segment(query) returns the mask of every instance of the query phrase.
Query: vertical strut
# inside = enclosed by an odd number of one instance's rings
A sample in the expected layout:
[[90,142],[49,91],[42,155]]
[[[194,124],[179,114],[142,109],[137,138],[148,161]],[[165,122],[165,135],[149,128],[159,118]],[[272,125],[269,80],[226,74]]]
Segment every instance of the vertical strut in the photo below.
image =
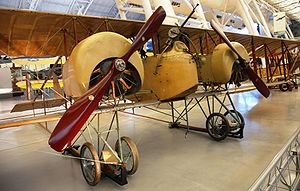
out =
[[212,113],[210,108],[210,104],[208,96],[206,96],[207,103],[209,112],[209,115]]
[[118,111],[115,111],[116,118],[117,132],[118,137],[119,151],[121,153],[119,153],[121,161],[123,162],[123,151],[122,147],[121,138],[119,124]]
[[100,156],[100,134],[99,136],[100,128],[100,115],[98,112],[97,117],[97,132],[98,130],[97,137],[97,146],[98,156]]
[[[284,43],[285,42],[281,41],[282,56],[282,64],[284,72],[284,78],[285,82],[287,80],[287,76],[286,73],[287,75],[286,69],[286,65],[284,57],[285,59],[284,55],[285,57]],[[279,69],[281,73],[281,69],[279,64]]]
[[185,104],[186,119],[187,130],[185,134],[185,138],[186,138],[189,131],[189,126],[188,113],[188,107],[187,109],[188,106],[186,101],[186,97],[184,100]]
[[270,71],[270,75],[271,75],[271,71],[268,70],[272,70],[270,69],[271,67],[269,63],[269,58],[267,52],[267,46],[268,45],[264,44],[265,57],[266,63],[266,71],[267,83],[271,82],[270,81],[269,77],[269,73]]
[[174,106],[173,102],[171,102],[171,106],[172,114],[172,123],[174,123]]
[[214,98],[217,96],[214,95],[210,97],[212,97],[212,113],[214,113],[215,106],[214,102]]
[[235,115],[231,115],[233,114],[227,110],[232,117],[237,121],[238,121],[239,124],[243,123],[242,122],[240,118],[239,119],[238,114],[233,102],[228,92],[226,92],[226,96],[228,97],[228,101],[229,100],[232,107],[235,113]]

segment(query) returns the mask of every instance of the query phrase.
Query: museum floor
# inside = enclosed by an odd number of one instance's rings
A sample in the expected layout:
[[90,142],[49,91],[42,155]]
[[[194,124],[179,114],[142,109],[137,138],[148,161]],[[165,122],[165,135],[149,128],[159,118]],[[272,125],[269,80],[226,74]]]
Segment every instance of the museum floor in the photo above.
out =
[[[217,142],[211,139],[208,134],[190,132],[185,139],[185,129],[169,129],[167,124],[162,122],[120,114],[122,134],[131,137],[137,144],[140,154],[140,165],[137,173],[128,178],[128,184],[122,187],[107,178],[102,179],[100,183],[94,187],[87,185],[82,175],[78,160],[63,157],[52,150],[47,143],[50,134],[38,125],[30,125],[0,130],[0,190],[7,191],[13,190],[32,191],[62,190],[67,191],[101,190],[160,191],[170,190],[175,191],[217,191],[224,190],[236,191],[247,190],[280,149],[284,146],[289,138],[300,126],[300,92],[296,90],[289,92],[281,92],[273,89],[271,98],[265,99],[255,91],[232,95],[237,108],[244,116],[246,123],[243,139],[228,138],[221,142]],[[202,114],[197,110],[192,113],[190,119],[192,125],[204,126]],[[0,100],[1,110],[9,108],[14,101],[10,100]],[[138,112],[153,116],[160,116],[144,109],[137,109]],[[106,113],[100,123],[109,123],[109,117]]]

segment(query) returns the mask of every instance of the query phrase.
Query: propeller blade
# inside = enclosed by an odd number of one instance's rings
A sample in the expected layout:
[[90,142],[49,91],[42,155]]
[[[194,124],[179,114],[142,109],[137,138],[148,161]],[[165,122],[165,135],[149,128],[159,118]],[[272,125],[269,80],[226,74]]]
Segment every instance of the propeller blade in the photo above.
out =
[[230,41],[222,30],[214,20],[212,20],[211,23],[211,25],[214,30],[222,39],[228,46],[238,57],[239,60],[242,67],[246,69],[248,75],[250,80],[252,81],[254,85],[257,89],[263,96],[267,98],[270,94],[270,92],[268,88],[264,82],[262,80],[253,70],[250,66],[246,65],[245,60],[239,53],[236,49],[231,43]]
[[122,57],[121,57],[126,63],[130,57],[134,52],[140,48],[155,34],[162,23],[166,16],[166,13],[162,7],[161,5],[160,7],[156,9],[156,10],[147,21],[140,30],[137,35],[134,42],[126,54]]
[[211,25],[213,29],[222,39],[229,47],[239,58],[239,59],[243,59],[243,58],[231,43],[229,39],[227,37],[223,31],[213,19],[211,22]]
[[262,80],[253,70],[250,66],[246,66],[246,70],[249,78],[260,93],[266,98],[268,98],[270,94],[270,91],[266,85]]
[[87,120],[98,104],[101,100],[104,94],[108,89],[110,85],[110,81],[119,73],[115,68],[113,64],[110,70],[106,76],[96,85],[79,98],[64,114],[56,126],[50,137],[48,142],[51,147],[55,150],[59,152],[63,151],[69,144],[73,139]]
[[125,55],[118,59],[113,60],[109,70],[105,77],[92,88],[79,98],[64,114],[56,126],[50,137],[48,142],[51,148],[59,152],[61,152],[67,147],[71,144],[71,142],[80,130],[95,109],[105,93],[107,92],[111,83],[110,82],[121,72],[116,68],[115,63],[124,61],[127,62],[131,55],[143,45],[147,41],[151,38],[158,29],[162,23],[166,15],[165,10],[160,6],[152,15],[143,26],[140,30],[130,48]]

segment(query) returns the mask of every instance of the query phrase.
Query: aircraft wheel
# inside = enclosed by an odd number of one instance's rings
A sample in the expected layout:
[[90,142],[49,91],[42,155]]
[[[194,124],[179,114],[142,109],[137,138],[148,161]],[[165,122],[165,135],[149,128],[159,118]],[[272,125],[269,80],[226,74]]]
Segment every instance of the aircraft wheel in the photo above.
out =
[[[224,113],[224,115],[228,120],[230,127],[230,133],[233,133],[234,134],[239,132],[244,128],[245,124],[244,118],[243,117],[241,113],[237,111],[233,110],[229,110]],[[240,122],[239,124],[238,120],[237,122],[235,118],[238,118]]]
[[99,183],[101,175],[101,167],[99,162],[99,157],[97,152],[95,148],[91,143],[87,142],[82,145],[80,153],[81,160],[80,161],[81,165],[81,169],[84,177],[86,181],[89,185],[94,186],[98,183]]
[[[122,137],[121,138],[122,152],[123,156],[123,160],[126,165],[126,170],[128,175],[132,175],[137,171],[139,163],[139,155],[138,150],[135,143],[128,137],[124,137],[126,136]],[[120,156],[120,154],[119,143],[117,139],[115,146],[115,149]]]
[[289,90],[289,84],[288,83],[284,83],[279,85],[279,89],[284,92],[288,90]]
[[292,80],[291,83],[292,88],[297,89],[298,89],[298,84],[296,82]]
[[208,133],[214,140],[219,141],[220,141],[226,138],[229,132],[229,123],[226,117],[220,113],[211,113],[213,114],[209,115],[206,121],[206,126]]
[[294,81],[292,81],[294,85],[294,88],[297,89],[298,89],[298,84]]

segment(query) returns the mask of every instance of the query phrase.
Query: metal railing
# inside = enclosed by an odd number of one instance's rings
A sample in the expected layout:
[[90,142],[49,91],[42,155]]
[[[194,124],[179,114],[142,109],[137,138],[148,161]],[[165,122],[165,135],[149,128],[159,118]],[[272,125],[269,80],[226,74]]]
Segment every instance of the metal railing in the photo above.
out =
[[278,191],[285,190],[300,190],[300,186],[299,182],[300,178],[300,165],[299,161],[300,157],[300,127],[289,140],[288,142],[274,158],[269,165],[255,182],[249,189],[249,191],[255,191],[274,190]]

